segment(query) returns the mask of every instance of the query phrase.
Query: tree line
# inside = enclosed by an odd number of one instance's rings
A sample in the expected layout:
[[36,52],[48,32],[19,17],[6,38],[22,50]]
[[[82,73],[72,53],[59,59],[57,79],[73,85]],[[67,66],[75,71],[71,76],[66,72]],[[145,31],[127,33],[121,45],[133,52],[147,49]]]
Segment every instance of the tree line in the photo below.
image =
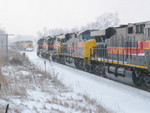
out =
[[54,29],[49,29],[45,27],[42,30],[37,32],[38,37],[40,38],[46,36],[51,36],[61,34],[72,32],[75,32],[87,30],[91,30],[96,29],[94,30],[100,29],[98,30],[109,28],[107,27],[111,27],[118,26],[119,24],[119,18],[117,13],[106,13],[96,18],[95,21],[85,24],[87,25],[82,26],[79,28],[75,27],[71,29],[58,28]]

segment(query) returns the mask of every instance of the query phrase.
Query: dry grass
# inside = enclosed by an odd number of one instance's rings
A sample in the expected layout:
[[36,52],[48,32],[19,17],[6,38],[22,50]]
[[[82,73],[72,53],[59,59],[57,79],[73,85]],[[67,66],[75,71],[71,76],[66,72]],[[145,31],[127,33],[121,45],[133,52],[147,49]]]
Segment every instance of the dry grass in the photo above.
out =
[[101,104],[97,102],[97,100],[89,97],[88,95],[83,95],[84,99],[88,104],[92,106],[96,106],[96,110],[95,108],[94,113],[116,113],[116,112],[105,107]]
[[9,51],[9,56],[12,56],[10,57],[9,58],[9,63],[13,65],[17,65],[30,64],[28,57],[25,56],[25,53],[20,54],[20,53],[13,51]]
[[66,113],[64,111],[54,108],[52,108],[51,111],[51,113]]
[[0,108],[0,113],[4,113],[6,109],[6,105],[1,105]]
[[[3,76],[1,70],[0,72],[0,82],[2,85],[0,92],[0,98],[6,101],[11,101],[11,96],[14,100],[15,98],[26,99],[28,95],[27,92],[28,88],[30,90],[36,90],[37,88],[41,90],[42,92],[46,92],[54,96],[51,98],[45,102],[51,105],[53,104],[58,106],[62,106],[66,108],[67,109],[72,109],[73,111],[77,111],[83,113],[114,113],[114,112],[106,108],[105,108],[94,99],[90,98],[89,96],[80,94],[75,97],[69,96],[68,95],[64,97],[60,94],[64,94],[69,91],[67,87],[58,79],[57,73],[53,72],[51,73],[45,72],[40,69],[37,68],[29,62],[28,58],[18,53],[13,52],[11,57],[9,58],[9,62],[7,63],[2,63],[3,65],[10,64],[4,67],[2,71],[7,75]],[[17,113],[20,113],[22,108],[21,107],[19,106],[25,107],[26,107],[26,105],[22,105],[18,106],[20,107],[13,105],[15,106],[10,106],[9,111]],[[60,113],[64,113],[66,112],[61,109],[60,109],[52,107],[50,112]],[[0,113],[5,111],[6,107],[6,105],[0,105]],[[43,110],[47,110],[46,106],[43,105]],[[8,66],[12,67],[13,64],[13,72]],[[33,109],[38,112],[37,107]],[[20,72],[27,72],[27,73],[26,76],[25,74]],[[24,62],[25,63],[20,63],[20,61]]]
[[[67,92],[67,88],[58,80],[57,76],[54,75],[52,76],[47,73],[41,71],[37,69],[31,68],[31,66],[13,66],[14,70],[14,71],[9,72],[10,70],[6,68],[7,69],[3,69],[3,72],[8,74],[4,76],[0,73],[0,79],[2,82],[2,88],[0,92],[0,98],[6,101],[11,102],[11,99],[18,99],[20,98],[22,100],[26,99],[28,95],[27,92],[28,89],[33,91],[37,89],[37,88],[41,90],[42,92],[46,92],[50,94],[51,95],[55,95],[55,93],[59,93],[56,91],[60,90],[60,92]],[[9,109],[9,111],[17,113],[19,113],[21,112],[21,108],[16,106],[15,107],[11,105]],[[4,112],[6,108],[6,104],[5,106],[0,105],[0,113]],[[28,72],[29,69],[30,71],[29,75],[25,75],[19,72],[25,71],[23,72]],[[25,107],[27,106],[22,105]],[[54,88],[55,87],[57,88]],[[36,112],[36,109],[35,110]]]
[[0,67],[6,64],[6,60],[4,58],[0,57]]
[[[41,80],[41,82],[45,80],[50,80],[52,84],[53,83],[54,86],[58,87],[58,86],[65,89],[67,87],[59,80],[57,73],[52,73],[52,74],[48,72],[42,71],[42,69],[34,69],[34,68],[32,68],[32,73],[33,73],[33,75],[39,75]],[[42,84],[42,83],[41,84]]]
[[[57,75],[52,75],[48,73],[44,72],[39,69],[33,68],[34,67],[30,65],[26,65],[20,66],[20,65],[18,66],[12,66],[14,67],[13,71],[8,70],[7,68],[2,71],[5,73],[7,73],[7,76],[3,76],[0,72],[0,78],[2,86],[2,91],[1,89],[0,95],[1,97],[10,96],[19,96],[23,97],[26,96],[26,91],[27,89],[31,89],[35,90],[37,87],[41,89],[43,92],[47,92],[53,94],[55,92],[54,89],[54,88],[52,89],[51,87],[56,87],[55,90],[60,90],[61,88],[61,92],[66,92],[67,90],[67,88],[62,84],[60,80],[59,80]],[[21,72],[29,73],[26,75],[25,75],[22,73]]]
[[84,99],[91,105],[93,105],[97,103],[96,99],[93,99],[86,95],[83,95]]
[[11,96],[23,96],[21,97],[26,96],[26,88],[21,85],[19,81],[15,78],[13,79],[9,79],[8,77],[4,77],[4,80],[1,84],[1,86],[0,97],[5,99],[6,101],[6,98],[4,97]]
[[3,83],[4,81],[4,75],[3,77],[2,73],[0,69],[0,83]]
[[2,52],[4,51],[0,50],[0,67],[6,64],[6,54]]
[[[11,75],[13,74],[15,75],[15,72],[12,71],[8,72],[10,71],[6,69],[6,71],[4,72],[8,73],[8,76],[3,76],[1,70],[0,71],[0,81],[1,87],[0,96],[3,97],[8,96],[12,96],[16,95],[15,96],[19,95],[20,96],[24,96],[26,93],[26,89],[25,91],[26,87],[25,86],[23,87],[21,82],[23,82],[23,80],[22,79],[18,79],[17,76],[13,76]],[[21,59],[22,60],[24,60],[24,62],[28,62],[30,61],[26,58],[23,58],[23,56],[16,52],[13,52],[9,51],[9,54],[13,55],[7,58],[10,60],[6,60],[6,59],[0,55],[1,60],[0,58],[0,63],[1,67],[2,67],[10,63],[10,64],[21,65],[22,65]]]
[[[15,95],[25,95],[26,92],[25,87],[22,87],[19,81],[21,81],[16,78],[18,77],[13,76],[15,77],[12,77],[9,75],[14,74],[15,76],[15,73],[12,73],[13,71],[10,73],[9,70],[6,70],[6,74],[7,72],[9,76],[7,76],[2,75],[1,69],[0,71],[0,81],[1,87],[0,96],[3,97],[1,96],[5,97],[7,94],[7,96],[12,95],[10,96]],[[5,54],[3,56],[3,52],[1,51],[0,52],[2,52],[0,55],[0,67],[3,67],[9,64],[9,63],[12,64],[19,65],[23,65],[22,61],[23,59],[23,62],[28,62],[30,61],[26,58],[25,58],[20,54],[16,52],[9,51],[9,55],[10,55],[7,60]]]
[[8,57],[6,51],[4,51],[0,50],[0,54],[1,52],[0,57],[0,67],[5,65],[9,63],[14,65],[18,65],[29,64],[30,63],[28,59],[28,57],[27,57],[23,54],[17,53],[19,52],[9,50],[8,53]]
[[[70,109],[70,107],[73,111],[77,111],[83,113],[115,113],[114,111],[110,110],[109,109],[104,107],[94,99],[93,99],[86,95],[83,95],[79,94],[79,97],[82,97],[82,99],[73,97],[71,96],[66,98],[65,100],[60,98],[56,97],[51,98],[51,100],[47,101],[48,103],[57,105],[58,106],[62,106],[66,108],[66,109]],[[63,110],[55,108],[52,108],[52,110],[62,113],[60,112],[64,112]]]

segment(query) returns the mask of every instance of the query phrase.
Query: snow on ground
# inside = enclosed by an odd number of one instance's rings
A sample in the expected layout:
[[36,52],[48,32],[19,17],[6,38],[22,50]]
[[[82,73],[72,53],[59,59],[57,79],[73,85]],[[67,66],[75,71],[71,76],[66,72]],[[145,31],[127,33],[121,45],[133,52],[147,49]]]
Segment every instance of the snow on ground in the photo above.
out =
[[[9,104],[9,108],[8,113],[114,113],[108,109],[104,109],[95,99],[93,99],[86,95],[73,91],[71,87],[67,87],[58,79],[57,74],[53,69],[53,66],[49,65],[49,68],[45,67],[51,72],[48,73],[41,71],[28,62],[27,62],[22,65],[17,59],[12,59],[14,60],[10,62],[14,64],[12,65],[6,65],[2,67],[1,66],[0,81],[1,85],[0,96],[0,113],[4,113],[6,108],[6,105]],[[42,66],[43,60],[35,56],[35,53],[28,53],[29,56],[31,61],[32,61],[42,69],[43,65]],[[36,63],[41,62],[40,66]],[[21,65],[16,65],[16,64],[20,64]]]
[[64,65],[53,62],[49,62],[48,60],[45,60],[36,56],[36,52],[29,52],[31,53],[26,53],[30,60],[31,61],[35,64],[42,69],[45,69],[44,61],[46,61],[46,71],[50,71],[55,70],[55,72],[57,72],[59,77],[66,85],[72,87],[75,92],[80,93],[78,92],[83,93],[89,95],[89,96],[94,98],[103,105],[106,105],[107,107],[119,112],[130,113],[150,113],[150,93],[142,90],[119,83],[118,83],[114,81],[99,77],[92,74],[75,69]]

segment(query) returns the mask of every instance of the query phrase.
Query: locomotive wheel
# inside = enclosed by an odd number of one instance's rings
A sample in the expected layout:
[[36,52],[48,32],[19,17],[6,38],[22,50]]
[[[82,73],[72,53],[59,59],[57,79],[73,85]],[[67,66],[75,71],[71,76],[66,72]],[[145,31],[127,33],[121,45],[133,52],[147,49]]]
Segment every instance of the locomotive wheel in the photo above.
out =
[[92,71],[93,67],[89,65],[85,65],[85,71],[91,73],[92,73],[93,69]]
[[106,77],[105,66],[105,64],[101,63],[100,66],[101,70],[100,73],[102,77]]
[[38,51],[38,56],[41,57],[41,53],[39,52]]
[[60,58],[60,63],[65,64],[65,59],[62,55]]
[[52,55],[49,55],[48,60],[50,61],[54,60],[52,58]]
[[41,53],[37,52],[37,56],[40,56],[40,54]]
[[74,59],[74,64],[77,69],[78,67],[78,65],[76,59]]
[[101,74],[101,69],[99,65],[94,65],[94,73],[99,76],[101,76],[101,75],[100,72]]
[[79,69],[84,70],[85,70],[85,66],[83,60],[81,60],[83,59],[79,60],[78,64],[79,62]]
[[150,76],[149,76],[146,74],[142,73],[142,71],[135,71],[133,74],[133,78],[132,76],[134,84],[138,87],[143,89],[147,91],[150,91]]
[[101,76],[106,77],[105,70],[105,65],[101,63],[99,64],[94,65],[94,73],[97,75]]
[[150,76],[145,75],[143,79],[144,83],[144,89],[148,91],[150,91]]
[[53,54],[52,59],[55,63],[56,59],[56,58]]
[[133,82],[137,87],[141,87],[143,82],[143,77],[141,72],[139,71],[134,71],[132,77]]
[[77,69],[79,69],[79,64],[78,61],[79,63],[78,59],[74,59],[74,63]]
[[49,55],[46,55],[46,59],[49,59]]
[[83,60],[81,59],[75,59],[74,61],[76,68],[80,69],[81,70],[85,70],[85,66]]

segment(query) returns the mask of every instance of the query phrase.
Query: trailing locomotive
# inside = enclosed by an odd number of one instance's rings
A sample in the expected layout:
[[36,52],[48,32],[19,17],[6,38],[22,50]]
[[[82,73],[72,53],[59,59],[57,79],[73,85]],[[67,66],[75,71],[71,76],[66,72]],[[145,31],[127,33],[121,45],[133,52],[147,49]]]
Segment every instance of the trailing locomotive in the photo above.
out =
[[29,40],[26,40],[22,41],[17,41],[11,44],[12,48],[16,49],[20,51],[33,51],[34,49],[33,41]]
[[145,89],[150,89],[150,22],[142,22],[138,23],[131,24],[125,25],[118,27],[112,27],[102,30],[87,30],[82,32],[76,33],[70,33],[56,36],[52,37],[46,37],[39,39],[38,44],[38,50],[37,54],[40,56],[59,62],[65,64],[74,64],[76,68],[80,69],[100,75],[106,77],[121,81],[129,84],[133,84],[138,87],[141,87]]

